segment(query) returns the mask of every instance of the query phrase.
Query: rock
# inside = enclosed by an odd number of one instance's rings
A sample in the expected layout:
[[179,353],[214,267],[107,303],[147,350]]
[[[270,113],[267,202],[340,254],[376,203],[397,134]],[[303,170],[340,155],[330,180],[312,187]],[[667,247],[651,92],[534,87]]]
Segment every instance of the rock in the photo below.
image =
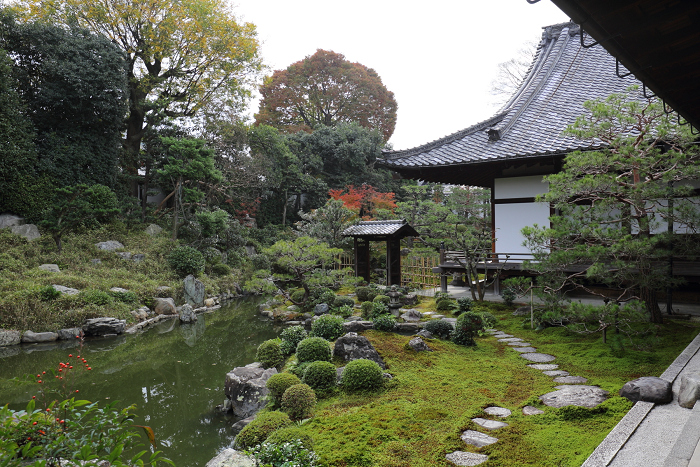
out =
[[578,376],[559,376],[561,377],[556,377],[553,381],[557,383],[564,384],[584,384],[588,381],[587,378],[582,377]]
[[179,318],[181,322],[186,324],[193,323],[197,321],[197,316],[189,304],[185,304],[180,308],[179,313]]
[[531,312],[530,310],[530,306],[522,306],[518,308],[511,314],[514,316],[530,316]]
[[534,362],[543,363],[549,362],[554,360],[556,358],[553,356],[548,354],[538,353],[525,353],[520,355],[522,357],[527,360]]
[[410,293],[405,295],[400,299],[404,307],[405,306],[414,306],[418,304],[418,298],[416,294],[414,293]]
[[498,339],[503,338],[511,338],[515,336],[508,334],[499,331],[495,333],[492,335]]
[[100,264],[102,263],[101,259],[91,259],[91,264],[96,265]]
[[419,331],[422,327],[423,326],[418,323],[397,323],[395,329],[398,333],[399,332],[414,334]]
[[[231,428],[232,433],[236,433],[237,434],[239,432],[246,426],[255,419],[255,415],[253,415],[245,419],[240,420],[233,424]],[[229,408],[230,409],[232,408],[230,403],[231,402],[227,400]]]
[[266,397],[269,392],[265,385],[267,380],[273,375],[277,373],[276,369],[272,368],[265,370],[261,368],[252,368],[238,367],[226,374],[225,387],[225,395],[231,402],[234,415],[240,418],[247,418],[254,414],[266,404]]
[[132,257],[132,253],[130,252],[116,252],[115,254],[123,260],[130,260]]
[[155,236],[159,235],[162,231],[163,229],[159,226],[156,224],[151,224],[145,229],[145,233],[151,236]]
[[557,391],[550,392],[538,398],[547,406],[558,408],[571,405],[590,408],[595,407],[607,399],[608,392],[603,390],[599,387],[583,385],[572,385],[568,386],[556,386]]
[[428,347],[426,343],[419,337],[415,337],[410,340],[408,344],[411,348],[417,352],[426,351],[432,351],[432,349]]
[[445,316],[441,314],[432,314],[434,315],[428,316],[432,319],[441,319],[445,318]]
[[333,353],[335,357],[339,358],[347,362],[358,359],[366,359],[374,361],[383,369],[386,369],[386,365],[377,352],[366,337],[361,336],[354,332],[349,332],[336,340]]
[[286,309],[288,312],[297,313],[300,311],[300,307],[296,305],[291,305],[286,308]]
[[245,248],[247,256],[252,257],[253,257],[258,254],[257,253],[255,247],[251,245],[246,245]]
[[422,315],[420,311],[413,309],[409,309],[404,313],[399,316],[406,322],[417,322],[421,320],[422,319]]
[[510,416],[512,413],[509,409],[505,408],[492,406],[493,407],[485,407],[484,412],[490,415],[497,416],[503,418]]
[[129,292],[129,290],[123,288],[117,287],[112,287],[111,289],[110,287],[110,292],[116,293],[120,293],[124,294]]
[[424,329],[422,329],[416,333],[416,337],[417,336],[425,338],[432,339],[433,337],[432,333]]
[[365,331],[363,330],[373,329],[373,323],[370,321],[347,321],[343,323],[343,328],[346,333],[355,333]]
[[68,328],[62,329],[57,332],[59,340],[74,340],[79,336],[81,332],[80,328],[74,327],[76,328]]
[[80,293],[80,291],[76,289],[54,284],[54,285],[51,286],[57,291],[63,294],[68,295],[76,295]]
[[515,347],[528,347],[532,345],[532,344],[525,342],[509,342],[507,345]]
[[619,395],[635,402],[638,401],[650,402],[660,404],[665,404],[671,402],[673,398],[672,387],[671,383],[658,377],[642,377],[628,382],[619,390]]
[[178,314],[174,301],[171,297],[165,298],[154,297],[153,301],[155,313],[159,315],[173,315]]
[[140,308],[136,310],[131,310],[130,313],[136,320],[140,322],[145,320],[148,319],[148,314],[144,312],[142,312]]
[[454,453],[446,454],[445,458],[449,461],[458,466],[464,466],[468,467],[472,466],[476,466],[488,460],[488,456],[483,454],[474,453],[461,451],[455,451]]
[[137,263],[142,261],[145,260],[146,255],[144,254],[136,254],[131,258],[134,262],[138,262]]
[[680,385],[678,396],[678,402],[681,407],[692,409],[697,401],[700,397],[700,372],[691,372],[682,375]]
[[498,342],[522,342],[524,341],[520,338],[514,337],[511,337],[507,338],[502,338],[498,339]]
[[569,376],[569,372],[561,370],[549,370],[547,371],[543,371],[543,374],[547,376],[556,377],[565,376]]
[[482,418],[478,417],[471,420],[478,425],[489,430],[494,430],[508,426],[508,424],[504,422],[495,421]]
[[528,364],[527,366],[537,370],[555,370],[559,368],[559,364]]
[[102,242],[95,244],[96,248],[100,249],[101,250],[114,251],[118,249],[123,249],[124,245],[117,241],[115,241],[109,240],[111,241]]
[[532,406],[524,406],[522,410],[523,414],[526,415],[530,416],[531,415],[535,415],[544,414],[544,411],[543,411]]
[[536,353],[537,351],[537,349],[533,347],[513,347],[514,350],[521,353]]
[[314,306],[314,314],[318,316],[318,315],[322,315],[328,313],[329,309],[329,305],[326,303],[321,303]]
[[255,463],[248,456],[243,453],[230,448],[226,448],[215,457],[208,462],[205,467],[254,467]]
[[14,330],[4,330],[0,329],[0,347],[16,345],[21,342],[21,332]]
[[208,307],[208,308],[212,307],[216,304],[214,299],[212,298],[208,298],[204,300],[204,306]]
[[103,317],[101,318],[88,319],[83,326],[83,332],[88,336],[103,336],[111,334],[121,334],[125,331],[126,321],[108,317]]
[[477,431],[471,430],[465,430],[460,437],[466,444],[472,445],[478,448],[495,443],[499,439]]
[[39,269],[50,272],[60,273],[61,272],[58,265],[56,264],[43,264],[39,266]]
[[274,319],[274,313],[270,310],[265,310],[260,313],[261,315],[266,317],[269,319]]
[[10,227],[12,233],[23,237],[29,241],[39,238],[41,235],[36,225],[32,224],[26,224],[22,225],[18,225]]
[[0,217],[0,229],[13,227],[14,226],[19,226],[24,224],[24,218],[11,214],[2,214]]
[[457,318],[441,318],[441,321],[443,321],[447,322],[452,325],[453,329],[455,326]]
[[58,340],[58,334],[54,332],[44,332],[36,333],[32,331],[26,331],[22,336],[21,343],[35,343],[52,342]]

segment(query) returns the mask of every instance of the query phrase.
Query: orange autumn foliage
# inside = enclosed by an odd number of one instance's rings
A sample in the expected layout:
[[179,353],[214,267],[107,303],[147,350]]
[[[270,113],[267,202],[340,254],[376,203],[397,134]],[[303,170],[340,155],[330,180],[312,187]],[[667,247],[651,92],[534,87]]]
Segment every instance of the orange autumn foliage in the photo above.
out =
[[349,185],[342,189],[329,190],[329,195],[336,200],[342,200],[345,207],[353,211],[360,217],[365,220],[372,220],[376,218],[379,210],[387,210],[393,213],[396,207],[395,197],[395,193],[386,193],[378,192],[372,185],[362,185],[360,188],[353,185]]

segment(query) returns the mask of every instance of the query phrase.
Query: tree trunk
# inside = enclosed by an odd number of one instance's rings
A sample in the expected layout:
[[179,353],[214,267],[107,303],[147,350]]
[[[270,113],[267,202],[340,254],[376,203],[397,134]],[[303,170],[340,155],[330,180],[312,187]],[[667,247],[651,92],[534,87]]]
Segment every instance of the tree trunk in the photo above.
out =
[[173,226],[172,241],[177,241],[177,235],[179,219],[179,211],[181,203],[181,181],[178,182],[175,188],[175,200],[174,207]]
[[57,235],[53,235],[53,238],[57,247],[59,256],[62,252],[62,235],[60,234],[55,234]]
[[645,303],[646,310],[649,314],[649,318],[651,323],[656,323],[660,324],[663,323],[663,317],[662,317],[658,302],[657,291],[652,288],[644,286],[640,288],[640,297]]
[[288,199],[288,189],[285,189],[284,196],[284,203],[283,210],[282,225],[285,226],[286,224],[286,215]]
[[143,187],[143,196],[141,202],[141,219],[142,223],[146,223],[147,200],[149,187],[150,175],[150,162],[146,162],[145,167],[145,171]]

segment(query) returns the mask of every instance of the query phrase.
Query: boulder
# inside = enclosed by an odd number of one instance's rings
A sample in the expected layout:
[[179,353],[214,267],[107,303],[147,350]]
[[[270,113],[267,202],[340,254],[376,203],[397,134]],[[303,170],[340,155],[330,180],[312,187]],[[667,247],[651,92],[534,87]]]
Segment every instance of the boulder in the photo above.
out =
[[420,311],[414,309],[410,309],[408,310],[399,316],[406,322],[417,322],[421,320],[422,319],[422,315]]
[[692,409],[699,398],[700,400],[700,372],[690,372],[681,376],[681,380],[678,397],[678,402],[681,407]]
[[188,275],[183,282],[185,299],[186,303],[196,307],[203,306],[205,293],[205,287],[203,283],[195,278],[193,275]]
[[237,451],[231,448],[226,448],[215,457],[208,462],[205,467],[254,467],[256,464],[246,455],[242,452]]
[[314,306],[314,314],[318,316],[318,315],[322,315],[328,313],[329,309],[329,305],[326,303],[321,303]]
[[126,322],[125,320],[120,320],[116,318],[106,317],[102,317],[100,318],[88,319],[83,326],[83,332],[88,336],[102,336],[114,334],[120,334],[124,333]]
[[21,341],[21,332],[14,330],[4,330],[0,329],[0,347],[15,345],[19,344]]
[[116,252],[115,254],[121,258],[123,260],[130,260],[132,257],[132,253],[130,252]]
[[422,330],[422,325],[418,323],[397,323],[395,328],[396,332],[401,332],[414,334],[420,330],[421,328]]
[[422,337],[415,337],[410,340],[408,344],[411,348],[417,352],[426,351],[432,351],[432,349],[428,347],[426,343],[420,338]]
[[12,226],[11,229],[12,233],[23,237],[29,241],[39,238],[41,235],[36,225],[32,224],[23,224],[25,225]]
[[413,306],[417,305],[418,301],[418,296],[414,293],[411,293],[404,295],[401,299],[402,304],[405,306]]
[[[255,419],[255,415],[253,415],[245,419],[240,420],[233,424],[231,428],[232,433],[238,434],[241,430]],[[230,401],[227,400],[228,404],[230,410]]]
[[63,286],[55,284],[51,286],[57,291],[63,294],[68,295],[76,295],[80,293],[80,291],[76,289]]
[[178,314],[173,298],[164,298],[154,297],[153,301],[155,313],[159,315],[174,315]]
[[619,395],[628,399],[634,402],[641,401],[659,404],[665,404],[671,402],[673,398],[672,387],[672,383],[657,377],[642,377],[628,382],[619,390]]
[[270,391],[266,388],[266,381],[278,371],[274,368],[266,369],[258,368],[237,367],[226,375],[225,386],[225,394],[232,404],[232,409],[235,416],[243,419],[249,417],[266,405],[266,397]]
[[58,340],[58,334],[54,332],[42,332],[36,333],[32,331],[26,331],[22,336],[21,343],[35,343],[52,342]]
[[145,229],[145,233],[151,236],[155,236],[159,235],[162,231],[163,229],[159,226],[156,224],[151,224]]
[[81,329],[76,327],[77,328],[70,328],[62,329],[57,332],[59,340],[74,340],[81,334]]
[[48,264],[43,264],[39,266],[39,269],[50,272],[60,273],[61,272],[58,265],[56,264],[50,264],[46,263]]
[[117,241],[109,240],[111,241],[101,242],[95,244],[96,248],[100,249],[101,250],[114,251],[118,249],[123,249],[124,245]]
[[345,321],[343,324],[343,328],[346,333],[350,333],[351,332],[355,333],[365,331],[363,330],[373,329],[373,323],[370,321],[356,320],[351,321]]
[[336,340],[334,347],[334,356],[347,362],[359,359],[366,359],[374,361],[383,369],[386,369],[386,366],[382,359],[366,337],[361,336],[354,332],[349,332]]
[[24,224],[24,218],[11,214],[2,214],[0,217],[0,229],[5,228],[9,228],[15,226],[19,226]]
[[180,308],[179,313],[179,318],[181,322],[187,324],[196,322],[198,318],[192,307],[187,303]]
[[417,336],[424,338],[432,339],[433,337],[432,333],[424,329],[422,329],[416,333],[416,337]]
[[216,303],[215,299],[213,298],[208,298],[204,300],[204,306],[209,307],[207,308],[213,307]]

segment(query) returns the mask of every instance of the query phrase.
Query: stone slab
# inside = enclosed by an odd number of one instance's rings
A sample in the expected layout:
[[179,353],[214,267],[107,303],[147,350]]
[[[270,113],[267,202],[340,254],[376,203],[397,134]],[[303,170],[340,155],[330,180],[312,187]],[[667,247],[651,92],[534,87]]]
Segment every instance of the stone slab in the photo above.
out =
[[34,332],[29,330],[25,332],[22,336],[21,343],[36,343],[53,342],[58,339],[58,334],[54,332]]
[[31,241],[41,237],[41,235],[36,225],[32,224],[23,224],[25,225],[14,226],[10,227],[13,234],[18,235],[24,237],[27,241]]
[[445,456],[447,460],[458,466],[463,466],[467,467],[480,465],[488,460],[488,456],[486,455],[461,451],[455,451],[455,452],[448,454]]
[[499,337],[498,342],[520,342],[524,341],[520,338],[514,337],[510,337],[506,338],[500,338]]
[[554,377],[558,377],[569,376],[569,372],[562,370],[548,370],[543,372],[544,375]]
[[461,438],[465,443],[474,446],[478,448],[492,444],[498,441],[498,439],[477,431],[471,430],[467,430],[462,433]]
[[588,379],[583,377],[577,376],[562,376],[554,378],[554,382],[562,384],[583,384],[587,383]]
[[51,286],[57,291],[63,294],[68,295],[76,295],[80,293],[80,291],[76,289],[63,286],[54,284]]
[[50,264],[46,263],[48,264],[43,264],[37,267],[39,268],[39,269],[50,272],[59,273],[61,272],[59,266],[56,264]]
[[485,419],[478,417],[472,419],[473,422],[482,427],[489,430],[494,430],[508,426],[508,423],[498,421]]
[[679,393],[678,394],[678,402],[681,407],[692,409],[697,401],[700,397],[700,372],[690,372],[681,376]]
[[595,386],[579,385],[562,385],[555,387],[556,391],[551,392],[539,397],[542,402],[548,406],[558,408],[571,405],[590,408],[595,407],[607,399],[608,393],[600,388]]
[[534,369],[543,371],[546,370],[555,370],[559,368],[559,364],[528,364],[527,366]]
[[124,245],[117,241],[109,240],[111,241],[101,242],[95,244],[95,247],[101,250],[113,251],[119,249],[123,249]]
[[514,350],[521,353],[536,353],[537,351],[537,349],[533,347],[513,347]]
[[528,416],[535,415],[544,414],[544,411],[532,406],[524,406],[522,410],[523,414]]
[[499,339],[502,338],[511,338],[515,336],[508,334],[500,332],[498,333],[493,334],[493,336]]
[[525,342],[511,342],[507,344],[510,346],[528,347],[532,345],[531,343]]
[[511,410],[510,410],[506,408],[493,406],[494,407],[485,407],[484,412],[490,415],[497,416],[503,418],[510,416],[512,414]]
[[524,353],[519,356],[525,359],[533,362],[542,363],[546,363],[555,360],[556,357],[548,354],[540,353]]

